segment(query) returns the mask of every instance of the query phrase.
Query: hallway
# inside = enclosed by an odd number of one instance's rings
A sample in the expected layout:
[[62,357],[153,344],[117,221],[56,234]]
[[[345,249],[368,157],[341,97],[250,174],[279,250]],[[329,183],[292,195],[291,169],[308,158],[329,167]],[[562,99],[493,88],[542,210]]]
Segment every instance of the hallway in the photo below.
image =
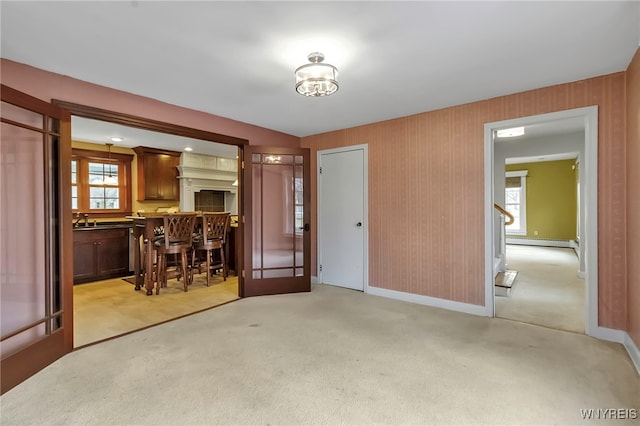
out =
[[562,330],[580,333],[585,333],[585,281],[577,277],[579,261],[573,249],[565,248],[515,245],[507,245],[506,253],[507,269],[519,271],[509,297],[495,297],[495,307],[496,317]]

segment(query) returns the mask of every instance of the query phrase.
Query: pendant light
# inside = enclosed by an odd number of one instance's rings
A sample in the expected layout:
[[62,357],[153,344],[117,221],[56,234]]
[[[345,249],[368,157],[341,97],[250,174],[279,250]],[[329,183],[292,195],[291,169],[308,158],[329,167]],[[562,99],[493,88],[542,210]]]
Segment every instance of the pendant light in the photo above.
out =
[[[111,167],[109,167],[109,174],[104,180],[103,184],[108,185],[117,185],[118,183],[118,179],[112,176],[111,169]],[[108,148],[108,160],[109,166],[111,163],[111,147],[114,143],[105,143]]]

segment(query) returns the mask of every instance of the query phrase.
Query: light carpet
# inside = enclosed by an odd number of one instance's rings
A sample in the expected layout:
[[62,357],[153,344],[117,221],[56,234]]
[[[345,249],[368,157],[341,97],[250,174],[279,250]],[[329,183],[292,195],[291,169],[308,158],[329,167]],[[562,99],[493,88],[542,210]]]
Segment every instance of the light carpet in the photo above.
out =
[[496,316],[551,328],[581,333],[585,333],[585,280],[578,278],[579,261],[573,249],[565,248],[516,245],[507,245],[506,254],[507,268],[520,271],[508,297],[495,297]]
[[[507,425],[584,424],[579,410],[591,408],[640,408],[640,380],[623,346],[584,336],[505,320],[475,316],[378,297],[326,285],[314,285],[310,293],[248,298],[73,352],[0,397],[2,425],[264,425],[476,424]],[[634,424],[620,419],[615,425]]]

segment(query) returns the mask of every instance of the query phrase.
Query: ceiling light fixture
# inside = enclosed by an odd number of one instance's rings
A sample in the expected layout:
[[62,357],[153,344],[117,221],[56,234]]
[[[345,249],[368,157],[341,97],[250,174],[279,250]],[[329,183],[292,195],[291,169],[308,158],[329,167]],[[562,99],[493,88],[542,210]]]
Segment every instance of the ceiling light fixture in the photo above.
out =
[[299,94],[310,97],[328,96],[336,92],[339,87],[337,81],[338,71],[336,67],[332,65],[323,63],[324,59],[324,55],[319,52],[313,52],[308,55],[308,59],[311,63],[300,66],[295,70],[296,82],[296,90]]
[[189,147],[185,147],[184,150],[185,151],[189,152],[193,151],[193,148]]
[[517,127],[513,128],[498,130],[496,134],[497,138],[510,137],[515,137],[524,135],[525,131],[524,132],[524,127]]
[[120,137],[112,137],[111,140],[113,142],[122,142],[124,139]]

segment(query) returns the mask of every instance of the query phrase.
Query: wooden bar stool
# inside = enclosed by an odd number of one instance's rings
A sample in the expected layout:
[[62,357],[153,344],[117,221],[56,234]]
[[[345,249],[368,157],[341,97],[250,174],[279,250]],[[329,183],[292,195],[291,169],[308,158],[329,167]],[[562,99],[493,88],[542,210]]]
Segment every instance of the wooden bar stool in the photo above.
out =
[[193,235],[196,219],[196,213],[184,213],[163,214],[164,236],[153,244],[157,252],[157,273],[156,294],[159,294],[159,288],[167,286],[167,256],[170,255],[180,254],[179,269],[177,268],[178,277],[184,277],[184,292],[188,291],[188,286],[190,283],[190,277],[188,263],[188,251],[192,249]]
[[[210,276],[212,272],[221,269],[225,282],[228,275],[228,268],[224,252],[224,246],[226,237],[230,223],[230,213],[202,212],[201,231],[196,237],[193,244],[194,250],[192,256],[192,272],[197,266],[199,274],[201,271],[202,262],[196,263],[196,251],[206,251],[206,260],[207,286],[210,286]],[[218,256],[213,256],[217,250]]]

